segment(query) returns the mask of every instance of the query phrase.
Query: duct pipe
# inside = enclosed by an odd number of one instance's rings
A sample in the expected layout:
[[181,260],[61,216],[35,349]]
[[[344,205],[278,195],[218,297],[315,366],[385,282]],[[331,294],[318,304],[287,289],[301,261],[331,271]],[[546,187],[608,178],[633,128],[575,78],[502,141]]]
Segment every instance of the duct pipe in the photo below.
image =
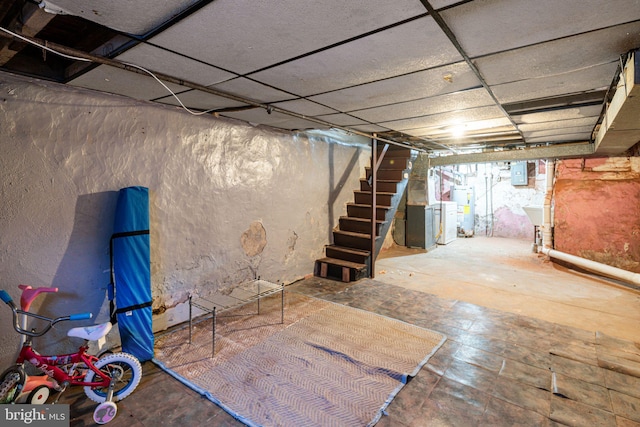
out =
[[632,272],[576,256],[545,247],[540,249],[540,252],[552,258],[567,262],[590,271],[615,279],[616,279],[640,286],[640,274]]
[[553,248],[552,235],[551,204],[553,191],[553,184],[555,173],[555,164],[554,160],[546,160],[546,190],[543,211],[543,246],[545,249],[549,249]]

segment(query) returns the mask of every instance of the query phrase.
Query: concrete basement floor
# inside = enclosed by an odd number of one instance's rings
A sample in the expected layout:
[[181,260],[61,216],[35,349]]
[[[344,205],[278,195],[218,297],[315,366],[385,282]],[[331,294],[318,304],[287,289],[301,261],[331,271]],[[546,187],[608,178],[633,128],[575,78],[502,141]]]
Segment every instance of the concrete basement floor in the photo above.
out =
[[[287,292],[297,292],[376,312],[446,334],[448,339],[424,368],[397,395],[377,426],[559,426],[557,425],[640,427],[640,327],[640,292],[613,281],[562,267],[531,251],[531,242],[510,239],[476,237],[458,240],[430,251],[396,248],[383,252],[376,263],[376,277],[348,284],[312,277],[287,286]],[[109,425],[116,427],[192,425],[233,426],[243,425],[217,407],[147,361],[141,384],[131,396],[118,404],[118,416]],[[71,404],[71,426],[93,426],[92,415],[95,404],[87,401],[81,389],[71,389],[59,402]]]

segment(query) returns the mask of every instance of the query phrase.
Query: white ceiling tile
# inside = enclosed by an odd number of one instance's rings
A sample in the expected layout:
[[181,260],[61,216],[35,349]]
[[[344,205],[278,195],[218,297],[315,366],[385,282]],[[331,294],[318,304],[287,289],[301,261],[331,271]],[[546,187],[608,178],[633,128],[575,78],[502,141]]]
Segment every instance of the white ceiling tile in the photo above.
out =
[[207,86],[233,78],[234,74],[219,69],[165,50],[146,44],[140,44],[119,55],[116,59],[121,61],[135,64],[144,68],[205,86]]
[[618,61],[620,55],[635,47],[640,46],[640,20],[630,24],[618,26],[536,45],[479,58],[474,61],[487,83],[491,85],[562,74],[591,67],[595,65],[610,63]]
[[268,103],[287,100],[295,97],[285,92],[264,85],[246,78],[237,78],[235,79],[226,81],[222,83],[214,85],[212,87],[219,90],[246,98],[262,103]]
[[632,21],[638,19],[638,12],[640,5],[637,0],[572,0],[512,0],[508,1],[498,0],[474,1],[443,11],[441,15],[453,32],[463,48],[471,57],[507,50]]
[[[105,65],[100,65],[68,83],[73,86],[77,86],[106,92],[116,94],[124,95],[135,99],[150,100],[166,96],[169,93],[166,88],[150,76],[144,75]],[[173,92],[179,92],[187,90],[188,88],[170,83],[164,82]]]
[[314,102],[304,99],[299,99],[295,100],[287,101],[271,104],[274,106],[290,111],[294,111],[300,114],[308,116],[317,116],[321,115],[337,113],[337,111]]
[[66,14],[79,16],[90,21],[130,34],[143,35],[190,6],[198,2],[198,0],[174,0],[170,1],[138,0],[134,2],[127,0],[55,0],[51,2],[47,0],[43,4],[48,7],[59,8]]
[[363,110],[350,112],[351,114],[364,120],[371,122],[384,122],[422,116],[437,114],[452,111],[463,110],[481,106],[494,105],[496,104],[485,89],[473,89],[427,98]]
[[317,118],[334,124],[338,126],[343,126],[366,125],[367,122],[349,115],[339,113],[341,114],[336,114],[322,115],[317,117]]
[[459,2],[459,0],[430,0],[429,2],[434,9],[439,9]]
[[322,126],[315,122],[291,116],[277,112],[272,112],[270,115],[264,108],[257,108],[253,109],[235,112],[228,112],[221,114],[222,116],[237,119],[254,124],[259,124],[284,129],[312,129],[316,128],[320,129],[329,127]]
[[545,136],[526,138],[527,143],[548,143],[571,142],[585,142],[591,140],[591,133],[570,133],[568,134],[561,134]]
[[[152,39],[153,43],[181,52],[203,61],[240,74],[244,74],[351,38],[424,13],[425,9],[417,0],[399,0],[391,2],[383,0],[332,0],[305,2],[290,0],[255,1],[251,0],[216,0]],[[198,34],[194,37],[194,29],[199,29]]]
[[568,94],[582,93],[594,90],[600,90],[607,89],[610,85],[612,81],[617,67],[616,63],[597,65],[592,67],[568,73],[492,86],[490,86],[497,99],[502,103],[508,103],[527,100],[546,98]]
[[600,105],[591,105],[593,106],[570,107],[559,109],[555,109],[543,112],[520,115],[512,115],[515,122],[520,124],[533,123],[541,123],[561,120],[594,117],[598,118],[603,107]]
[[586,117],[588,118],[571,119],[565,120],[561,120],[550,122],[526,124],[518,125],[518,128],[523,132],[541,131],[548,130],[552,130],[576,127],[589,126],[594,126],[597,122],[598,117]]
[[308,96],[387,78],[398,75],[460,61],[462,57],[440,30],[431,17],[426,17],[318,53],[275,67],[251,75],[251,77],[283,90],[302,96]]
[[[499,132],[516,132],[518,131],[507,118],[501,118],[497,119],[492,119],[469,122],[464,124],[463,128],[465,135],[473,136],[475,135]],[[419,132],[411,131],[414,134],[422,136],[428,136],[432,138],[451,138],[452,130],[450,126],[445,127],[437,126],[439,127],[422,128]]]
[[523,132],[527,139],[532,138],[547,137],[562,134],[578,134],[576,133],[585,134],[590,134],[593,130],[593,126],[579,126],[577,127],[571,127],[555,129],[548,129],[537,131],[531,131]]
[[373,133],[378,132],[386,132],[390,130],[389,128],[372,124],[368,124],[370,125],[355,125],[351,127],[354,129],[363,132]]
[[504,118],[504,114],[500,108],[496,106],[486,106],[467,110],[450,112],[427,116],[395,121],[378,123],[391,129],[401,131],[411,129],[431,127],[448,126],[469,122],[492,119],[500,119]]
[[311,97],[309,99],[325,104],[341,111],[350,111],[407,101],[478,87],[482,84],[464,61],[455,64],[439,67],[348,88]]

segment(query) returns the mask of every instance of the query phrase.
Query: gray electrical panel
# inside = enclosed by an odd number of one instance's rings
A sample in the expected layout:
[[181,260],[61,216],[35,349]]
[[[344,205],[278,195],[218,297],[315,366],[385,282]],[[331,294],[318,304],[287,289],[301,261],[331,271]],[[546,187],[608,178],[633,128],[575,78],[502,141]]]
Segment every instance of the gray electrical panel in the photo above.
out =
[[527,166],[527,161],[521,162],[511,162],[511,184],[515,186],[524,186],[528,185]]

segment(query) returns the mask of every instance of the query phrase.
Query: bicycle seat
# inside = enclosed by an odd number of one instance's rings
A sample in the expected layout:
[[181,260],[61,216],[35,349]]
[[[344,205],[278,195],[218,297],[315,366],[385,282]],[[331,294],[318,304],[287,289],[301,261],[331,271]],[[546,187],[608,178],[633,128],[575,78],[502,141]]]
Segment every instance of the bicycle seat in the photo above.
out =
[[95,341],[105,337],[112,327],[112,324],[109,322],[101,324],[92,326],[71,328],[67,333],[67,336],[72,337],[76,337],[91,341]]

